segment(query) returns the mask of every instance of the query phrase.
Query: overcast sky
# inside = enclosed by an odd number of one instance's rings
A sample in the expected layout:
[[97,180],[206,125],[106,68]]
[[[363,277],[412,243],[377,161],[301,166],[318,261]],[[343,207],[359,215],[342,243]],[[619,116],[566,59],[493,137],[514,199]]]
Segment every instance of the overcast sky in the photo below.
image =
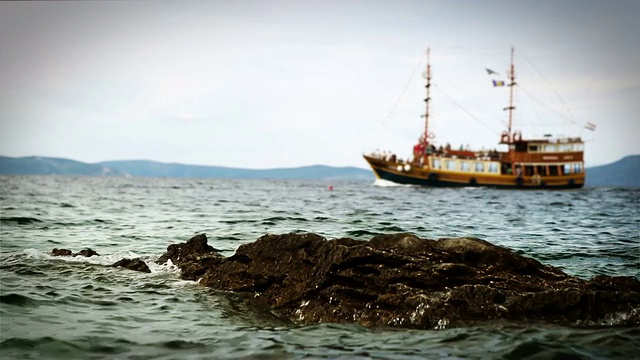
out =
[[[515,127],[528,136],[553,135],[582,136],[586,141],[587,167],[612,162],[626,155],[640,153],[640,2],[636,1],[331,1],[239,1],[0,2],[0,155],[64,157],[86,162],[135,159],[248,168],[290,167],[316,164],[367,167],[361,154],[383,148],[407,158],[423,129],[425,51],[430,47],[433,76],[431,127],[439,144],[494,148],[507,125],[508,88],[494,88],[490,81],[504,79],[513,45],[517,80]],[[596,124],[595,132],[584,129],[585,123]],[[501,74],[488,76],[485,67]]]

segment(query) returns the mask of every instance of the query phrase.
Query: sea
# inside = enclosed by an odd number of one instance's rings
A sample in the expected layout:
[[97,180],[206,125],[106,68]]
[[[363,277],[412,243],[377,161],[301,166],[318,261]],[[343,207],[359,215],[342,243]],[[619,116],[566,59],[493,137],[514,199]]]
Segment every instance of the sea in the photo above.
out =
[[[0,178],[0,359],[488,359],[627,359],[640,357],[640,328],[609,325],[579,327],[501,322],[467,327],[428,329],[368,328],[353,324],[300,324],[241,302],[237,294],[217,291],[181,279],[176,266],[154,264],[170,244],[183,242],[197,234],[206,233],[210,244],[229,257],[242,244],[254,241],[264,234],[316,233],[329,239],[343,237],[366,240],[378,234],[410,232],[424,238],[477,237],[557,267],[570,274],[586,279],[599,274],[640,277],[640,189],[594,188],[560,191],[522,191],[481,188],[422,188],[370,181],[314,181],[42,176],[4,176]],[[123,258],[141,257],[150,266],[151,274],[108,266]],[[77,252],[88,247],[101,254],[95,258],[50,256],[52,248],[65,248]]]

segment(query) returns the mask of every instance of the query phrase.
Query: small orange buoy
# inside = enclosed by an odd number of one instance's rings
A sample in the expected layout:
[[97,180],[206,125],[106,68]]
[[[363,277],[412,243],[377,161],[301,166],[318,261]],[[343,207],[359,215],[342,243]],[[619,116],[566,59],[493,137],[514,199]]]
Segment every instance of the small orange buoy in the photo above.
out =
[[328,188],[328,190],[331,190],[329,191],[333,190],[333,186],[331,184]]

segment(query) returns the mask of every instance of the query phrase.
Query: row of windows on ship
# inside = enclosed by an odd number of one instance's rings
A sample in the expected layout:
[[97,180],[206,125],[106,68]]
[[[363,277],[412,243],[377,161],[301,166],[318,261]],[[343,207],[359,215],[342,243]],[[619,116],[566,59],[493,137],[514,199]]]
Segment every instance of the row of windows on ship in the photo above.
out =
[[563,144],[528,144],[528,152],[543,152],[547,153],[560,152],[575,152],[584,151],[584,143],[565,143]]
[[537,175],[546,176],[556,176],[580,173],[583,173],[583,164],[579,162],[559,164],[517,164],[512,168],[511,163],[472,161],[453,159],[445,159],[431,158],[431,168],[436,169],[441,169],[453,171],[501,174],[513,174],[529,176]]
[[[536,153],[576,152],[584,151],[584,144],[582,143],[535,143],[522,143],[520,147],[515,144],[510,144],[510,149],[524,152],[525,151]],[[436,153],[446,153],[452,150],[451,145],[447,143],[445,147],[441,146],[437,148],[433,145],[429,145],[425,147],[420,143],[414,146],[414,153],[423,153],[427,154]],[[475,154],[480,157],[497,155],[499,153],[495,150],[487,150],[483,149]],[[464,146],[460,144],[459,151],[472,151],[469,145]]]

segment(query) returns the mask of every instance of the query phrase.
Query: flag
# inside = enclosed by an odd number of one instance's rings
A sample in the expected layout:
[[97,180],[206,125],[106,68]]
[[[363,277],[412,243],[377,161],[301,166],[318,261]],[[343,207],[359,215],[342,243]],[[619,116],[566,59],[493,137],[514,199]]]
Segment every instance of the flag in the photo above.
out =
[[484,69],[486,70],[488,75],[490,75],[494,74],[499,75],[499,73],[497,73],[497,72],[487,68]]
[[505,81],[499,80],[493,80],[493,85],[494,87],[498,87],[505,86]]
[[596,125],[592,123],[588,122],[587,122],[585,126],[585,128],[591,131],[594,131],[596,127]]

